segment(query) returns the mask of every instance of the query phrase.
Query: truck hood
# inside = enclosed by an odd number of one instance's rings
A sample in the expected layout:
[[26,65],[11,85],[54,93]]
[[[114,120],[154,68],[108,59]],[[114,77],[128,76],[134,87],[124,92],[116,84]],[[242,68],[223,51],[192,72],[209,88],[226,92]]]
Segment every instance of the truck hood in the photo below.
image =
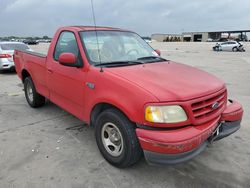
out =
[[225,86],[224,82],[212,75],[206,72],[193,67],[178,63],[170,61],[165,61],[167,62],[151,63],[140,65],[136,65],[123,67],[107,68],[106,71],[121,77],[133,83],[146,90],[156,97],[160,102],[180,101],[184,101],[208,95],[217,91],[221,89]]

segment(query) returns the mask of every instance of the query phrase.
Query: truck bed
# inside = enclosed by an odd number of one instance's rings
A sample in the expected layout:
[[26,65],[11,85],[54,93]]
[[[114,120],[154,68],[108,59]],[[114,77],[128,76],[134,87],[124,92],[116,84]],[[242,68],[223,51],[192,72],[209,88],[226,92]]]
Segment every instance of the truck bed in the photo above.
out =
[[47,57],[47,55],[42,53],[32,51],[22,50],[15,50],[17,51],[29,54],[31,55],[40,57],[45,58]]
[[19,77],[23,80],[22,77],[23,79],[24,70],[25,70],[30,73],[32,78],[34,82],[35,84],[36,82],[36,88],[39,93],[46,97],[48,95],[46,71],[47,70],[46,65],[46,63],[47,55],[41,53],[28,51],[24,50],[15,50],[14,55],[14,59],[16,71]]

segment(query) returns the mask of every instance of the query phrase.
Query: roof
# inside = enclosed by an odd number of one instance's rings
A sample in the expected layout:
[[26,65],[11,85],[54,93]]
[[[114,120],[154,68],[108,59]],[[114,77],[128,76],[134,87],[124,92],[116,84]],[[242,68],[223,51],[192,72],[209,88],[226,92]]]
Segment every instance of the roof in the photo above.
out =
[[177,36],[181,36],[183,34],[178,34],[164,33],[156,33],[152,34],[152,36],[156,36],[159,35],[157,36],[161,35],[162,37],[162,35],[167,36],[165,35]]
[[108,30],[123,31],[129,31],[127,30],[126,30],[118,28],[111,27],[101,26],[65,26],[67,27],[63,27],[63,29],[70,28],[74,29],[78,31],[86,31],[90,30],[88,31],[97,30]]
[[242,33],[246,32],[250,32],[250,30],[223,30],[219,31],[205,31],[207,32],[202,31],[202,32],[199,31],[195,32],[197,31],[193,32],[183,32],[183,34],[192,33],[241,33],[242,31]]

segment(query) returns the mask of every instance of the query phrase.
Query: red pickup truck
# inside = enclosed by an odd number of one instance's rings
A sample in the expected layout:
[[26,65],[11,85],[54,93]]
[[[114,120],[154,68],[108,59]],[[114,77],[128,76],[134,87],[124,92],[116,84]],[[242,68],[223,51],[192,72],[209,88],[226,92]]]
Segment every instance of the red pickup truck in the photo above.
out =
[[83,26],[61,27],[56,33],[50,45],[47,56],[34,52],[15,50],[14,59],[17,73],[24,84],[24,88],[26,99],[29,105],[34,108],[44,106],[46,99],[51,101],[91,126],[95,127],[95,136],[98,147],[104,158],[113,165],[121,168],[129,166],[137,162],[143,154],[149,163],[172,164],[183,162],[193,158],[205,149],[208,144],[232,134],[239,129],[243,113],[242,106],[236,101],[228,100],[225,83],[214,76],[195,68],[168,60],[160,57],[160,51],[152,49],[139,35],[133,32],[116,28]]

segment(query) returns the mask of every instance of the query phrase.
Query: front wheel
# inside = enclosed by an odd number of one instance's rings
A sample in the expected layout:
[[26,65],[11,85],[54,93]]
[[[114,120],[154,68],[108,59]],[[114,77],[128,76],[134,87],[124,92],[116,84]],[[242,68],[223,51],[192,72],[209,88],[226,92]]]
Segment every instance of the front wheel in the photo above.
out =
[[45,103],[45,97],[44,97],[38,93],[37,92],[35,88],[35,86],[31,78],[32,77],[27,77],[26,79],[25,77],[24,86],[25,96],[28,103],[31,107],[35,108],[43,106]]
[[110,163],[115,166],[120,168],[124,168],[132,165],[138,161],[142,155],[142,151],[138,140],[135,132],[135,128],[133,123],[123,114],[119,111],[115,109],[109,109],[102,112],[98,117],[96,121],[95,130],[95,135],[97,144],[100,151],[104,158]]
[[218,51],[217,52],[219,51],[219,47],[215,46],[217,47],[214,47],[214,51]]
[[232,50],[233,52],[237,52],[238,50],[237,46],[236,48],[235,46]]

